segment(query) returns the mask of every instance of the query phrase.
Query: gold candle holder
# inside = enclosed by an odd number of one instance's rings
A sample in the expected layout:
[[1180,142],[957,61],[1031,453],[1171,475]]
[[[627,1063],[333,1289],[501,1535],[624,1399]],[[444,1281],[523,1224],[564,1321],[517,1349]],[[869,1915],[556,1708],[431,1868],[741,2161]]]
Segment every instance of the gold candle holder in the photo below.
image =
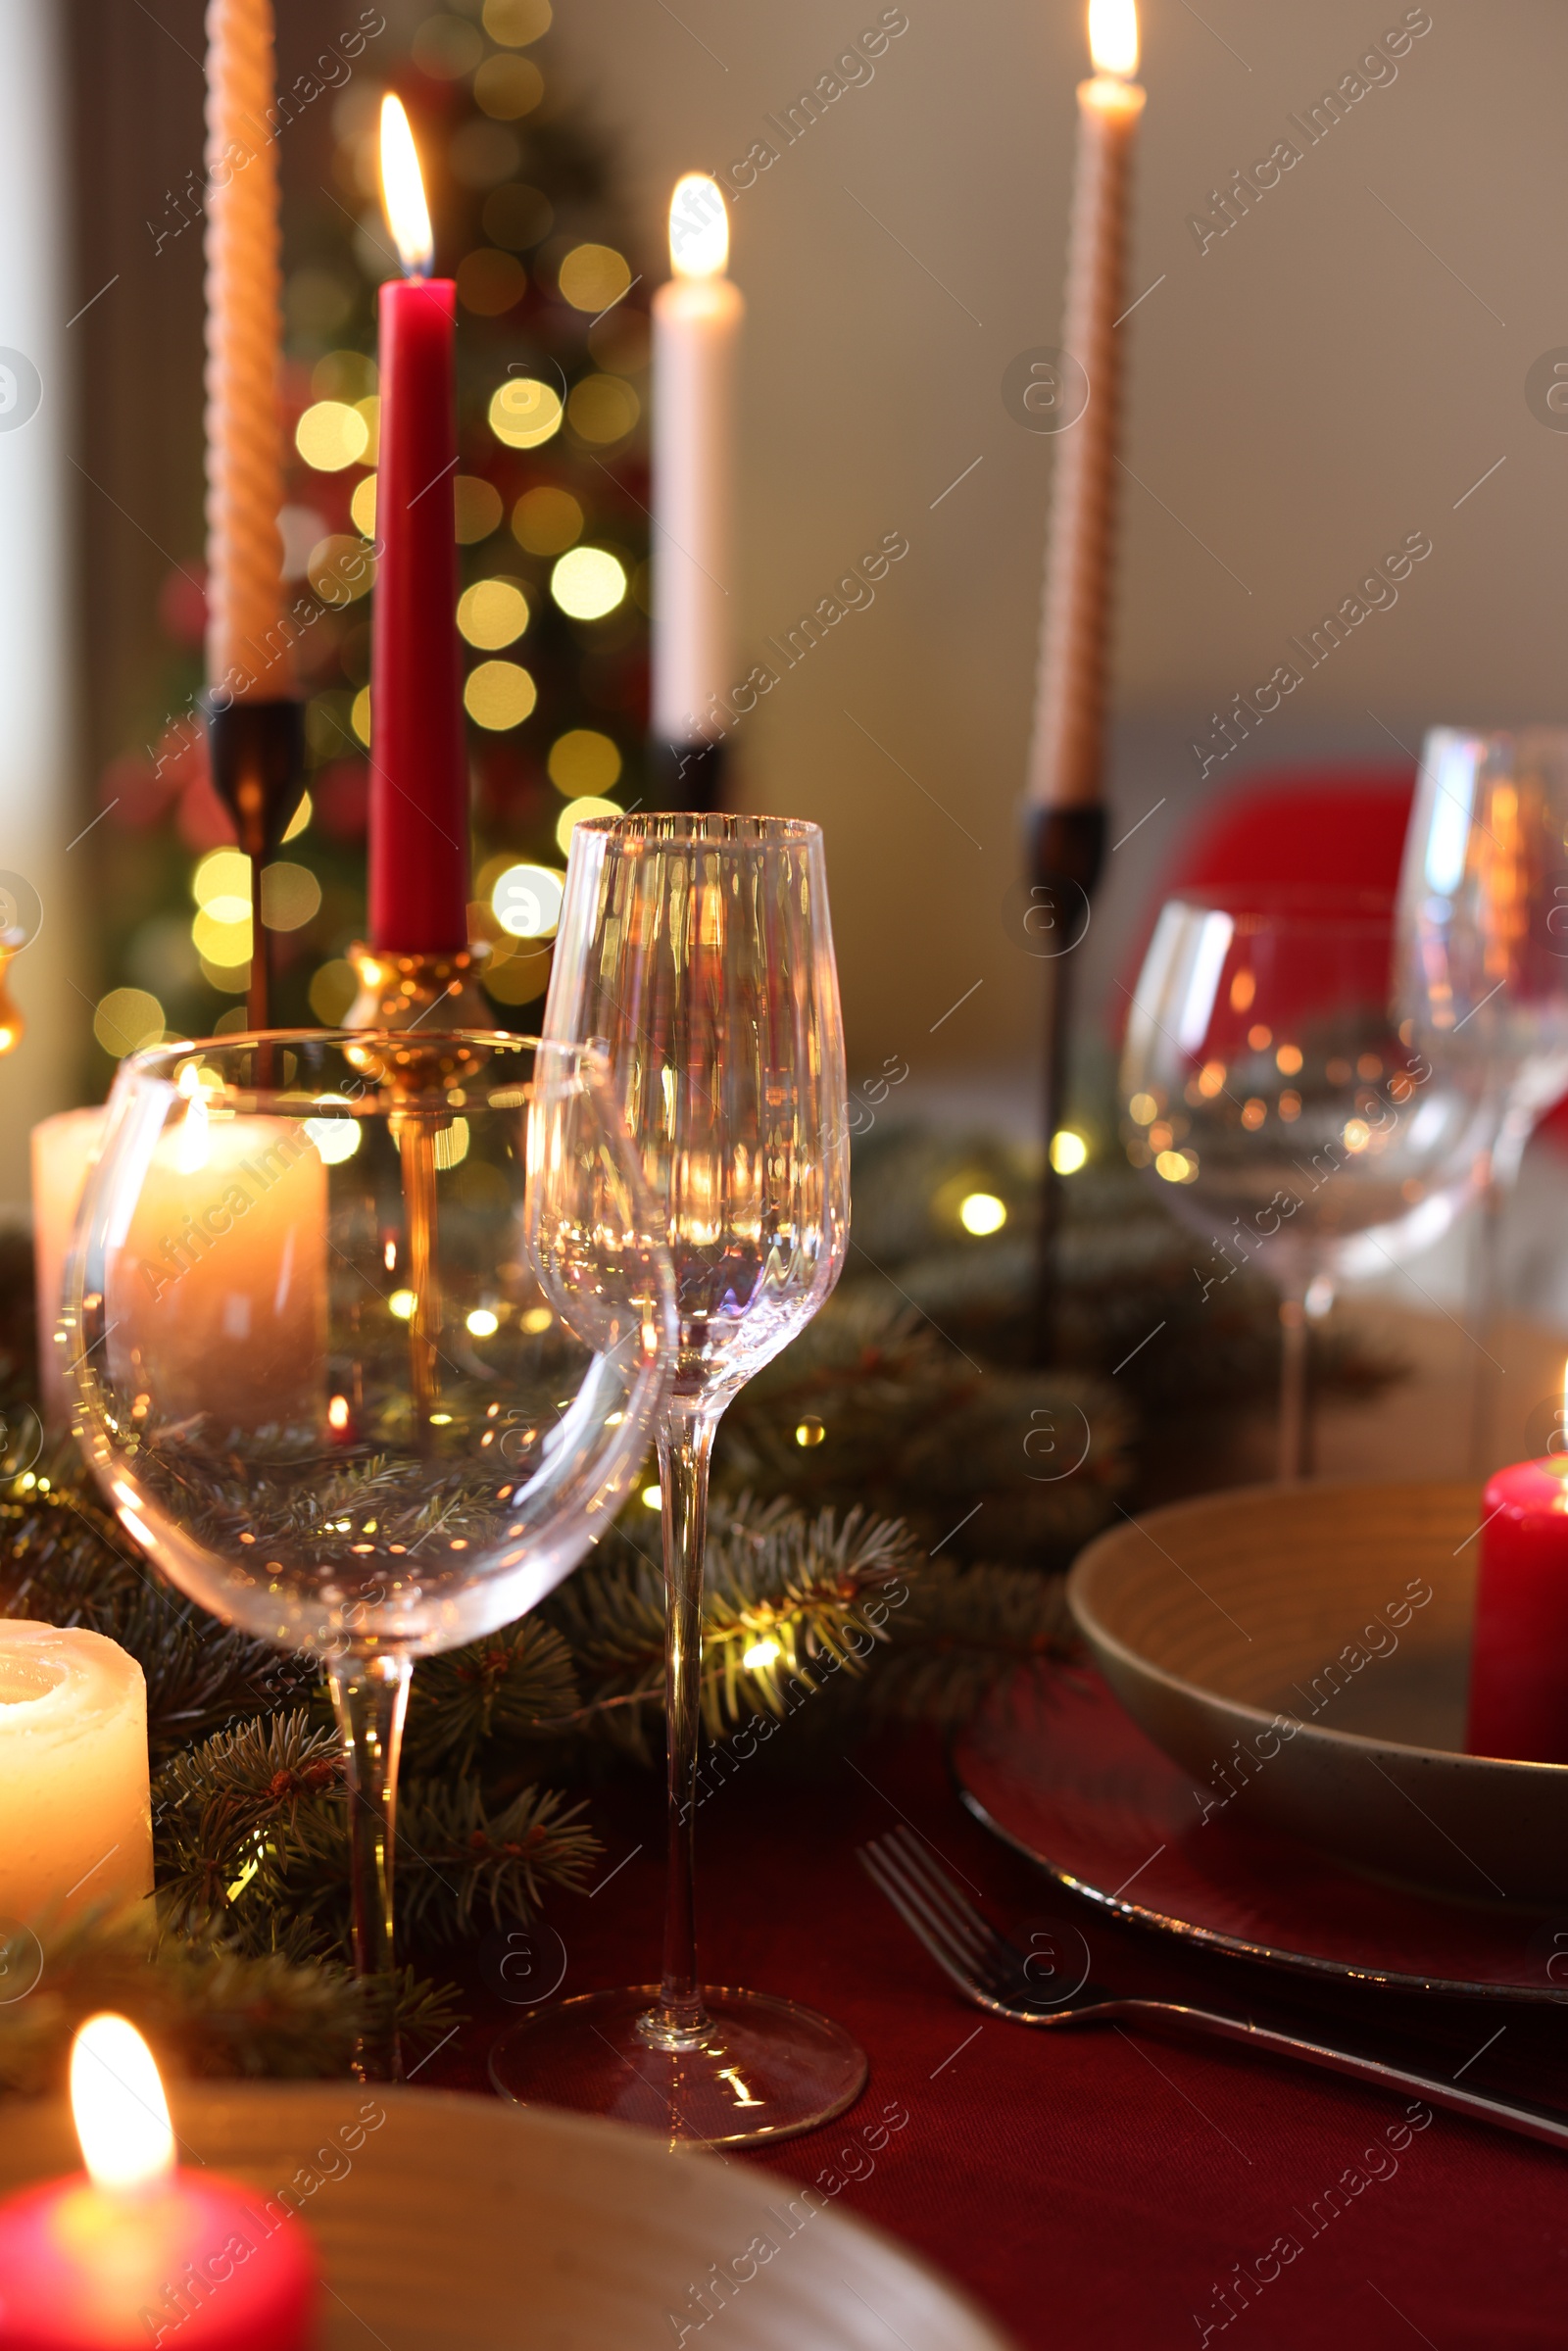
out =
[[[410,1247],[407,1280],[416,1300],[409,1331],[413,1384],[423,1439],[429,1440],[431,1412],[439,1400],[439,1337],[444,1317],[439,1285],[432,1272],[435,1218],[436,1137],[462,1110],[466,1081],[477,1074],[486,1056],[484,1048],[458,1042],[446,1032],[492,1028],[495,1020],[479,990],[476,976],[489,948],[480,943],[455,954],[393,954],[358,944],[350,952],[361,989],[344,1021],[345,1028],[394,1033],[399,1043],[353,1053],[358,1065],[393,1098],[407,1097],[411,1105],[392,1120],[400,1150]],[[447,1096],[451,1108],[432,1112],[427,1102],[432,1093]]]

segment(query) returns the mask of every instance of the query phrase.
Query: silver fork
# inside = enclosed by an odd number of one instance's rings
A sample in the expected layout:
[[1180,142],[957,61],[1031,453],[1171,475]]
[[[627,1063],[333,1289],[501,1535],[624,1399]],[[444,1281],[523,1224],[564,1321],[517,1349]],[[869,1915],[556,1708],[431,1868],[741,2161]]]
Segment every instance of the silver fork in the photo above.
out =
[[1086,1981],[1066,1995],[1043,1990],[1028,1973],[1041,1954],[1027,1953],[1001,1935],[969,1901],[910,1829],[900,1829],[859,1848],[858,1858],[877,1887],[965,1998],[984,2011],[1022,2025],[1050,2030],[1096,2024],[1130,2024],[1173,2035],[1220,2038],[1356,2079],[1553,2146],[1568,2149],[1568,2119],[1533,2108],[1511,2104],[1396,2066],[1217,2012],[1169,2001],[1107,1995]]

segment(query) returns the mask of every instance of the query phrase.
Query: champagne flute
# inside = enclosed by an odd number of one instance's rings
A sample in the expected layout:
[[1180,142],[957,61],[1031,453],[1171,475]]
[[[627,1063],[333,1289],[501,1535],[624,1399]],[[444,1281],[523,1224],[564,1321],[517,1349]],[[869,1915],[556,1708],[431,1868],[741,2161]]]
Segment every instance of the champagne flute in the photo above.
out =
[[675,1342],[673,1275],[605,1065],[591,1050],[470,1031],[431,1039],[287,1032],[152,1049],[121,1065],[102,1154],[82,1205],[61,1325],[78,1440],[121,1523],[161,1573],[222,1620],[323,1664],[342,1736],[349,1801],[354,1956],[368,1992],[358,2063],[363,2079],[397,2079],[400,2061],[390,1992],[398,1754],[414,1660],[478,1638],[527,1611],[577,1563],[638,1473]]
[[696,1958],[693,1839],[702,1674],[701,1604],[709,1462],[716,1425],[731,1398],[813,1315],[838,1280],[848,1241],[848,1089],[820,831],[812,824],[775,818],[679,813],[585,820],[574,829],[545,1026],[548,1035],[601,1042],[610,1055],[675,1266],[680,1331],[675,1376],[658,1426],[666,1597],[667,1891],[662,1984],[582,1996],[523,2019],[491,2057],[495,2084],[509,2095],[646,2122],[675,2140],[742,2144],[803,2132],[842,2111],[862,2087],[867,2062],[853,2038],[826,2018],[783,1998],[701,1984]]
[[1128,1155],[1163,1182],[1174,1214],[1211,1244],[1209,1258],[1193,1269],[1204,1298],[1254,1258],[1281,1290],[1282,1362],[1279,1475],[1288,1482],[1306,1474],[1310,1448],[1307,1380],[1308,1317],[1324,1314],[1344,1274],[1392,1266],[1398,1247],[1425,1246],[1448,1226],[1482,1182],[1496,1118],[1483,1074],[1473,1068],[1440,1072],[1398,1029],[1390,1004],[1395,931],[1390,904],[1369,894],[1276,892],[1203,894],[1167,903],[1159,916],[1130,1010],[1119,1079]]

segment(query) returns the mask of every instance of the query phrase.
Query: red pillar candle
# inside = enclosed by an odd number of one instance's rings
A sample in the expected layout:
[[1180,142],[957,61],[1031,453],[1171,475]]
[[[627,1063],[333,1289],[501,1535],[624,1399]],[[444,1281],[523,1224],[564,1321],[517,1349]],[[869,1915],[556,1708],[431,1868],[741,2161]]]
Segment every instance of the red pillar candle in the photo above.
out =
[[0,2207],[0,2345],[7,2351],[122,2351],[172,2341],[182,2351],[308,2351],[317,2340],[318,2270],[305,2229],[291,2205],[270,2205],[217,2174],[174,2167],[172,2135],[157,2069],[145,2042],[125,2019],[101,2014],[81,2026],[72,2055],[72,2100],[88,2172],[32,2188]]
[[400,102],[388,96],[382,110],[381,158],[386,212],[407,276],[382,285],[379,306],[380,426],[375,518],[378,559],[372,624],[368,943],[385,954],[452,953],[467,946],[468,791],[461,698],[462,661],[456,618],[458,583],[452,485],[458,462],[454,388],[455,284],[428,276],[432,240],[412,134]]
[[1568,1458],[1550,1457],[1513,1465],[1495,1473],[1484,1491],[1466,1744],[1471,1754],[1568,1764]]

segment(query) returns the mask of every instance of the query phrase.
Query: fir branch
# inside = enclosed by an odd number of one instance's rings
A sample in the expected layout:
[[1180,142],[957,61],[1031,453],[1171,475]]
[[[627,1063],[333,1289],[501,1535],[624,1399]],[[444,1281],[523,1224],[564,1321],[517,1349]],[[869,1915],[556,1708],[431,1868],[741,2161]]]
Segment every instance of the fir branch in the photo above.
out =
[[[296,1886],[302,1875],[318,1876],[339,1856],[347,1831],[341,1756],[336,1732],[313,1727],[306,1711],[299,1709],[220,1733],[167,1763],[153,1789],[157,1873],[161,1897],[170,1923],[188,1931],[218,1918],[240,1900],[254,1878],[263,1877],[263,1892]],[[247,1926],[259,1905],[254,1900],[245,1916]]]
[[466,1773],[487,1741],[525,1735],[543,1720],[572,1714],[579,1700],[572,1655],[560,1632],[531,1615],[476,1641],[421,1662],[415,1679],[405,1744],[406,1759],[418,1770],[448,1761]]
[[528,1922],[540,1905],[545,1885],[579,1890],[603,1846],[583,1821],[584,1803],[568,1803],[559,1791],[529,1786],[500,1811],[489,1813],[476,1783],[410,1780],[400,1798],[398,1832],[399,1931],[440,1938],[470,1932],[482,1915],[493,1925]]

